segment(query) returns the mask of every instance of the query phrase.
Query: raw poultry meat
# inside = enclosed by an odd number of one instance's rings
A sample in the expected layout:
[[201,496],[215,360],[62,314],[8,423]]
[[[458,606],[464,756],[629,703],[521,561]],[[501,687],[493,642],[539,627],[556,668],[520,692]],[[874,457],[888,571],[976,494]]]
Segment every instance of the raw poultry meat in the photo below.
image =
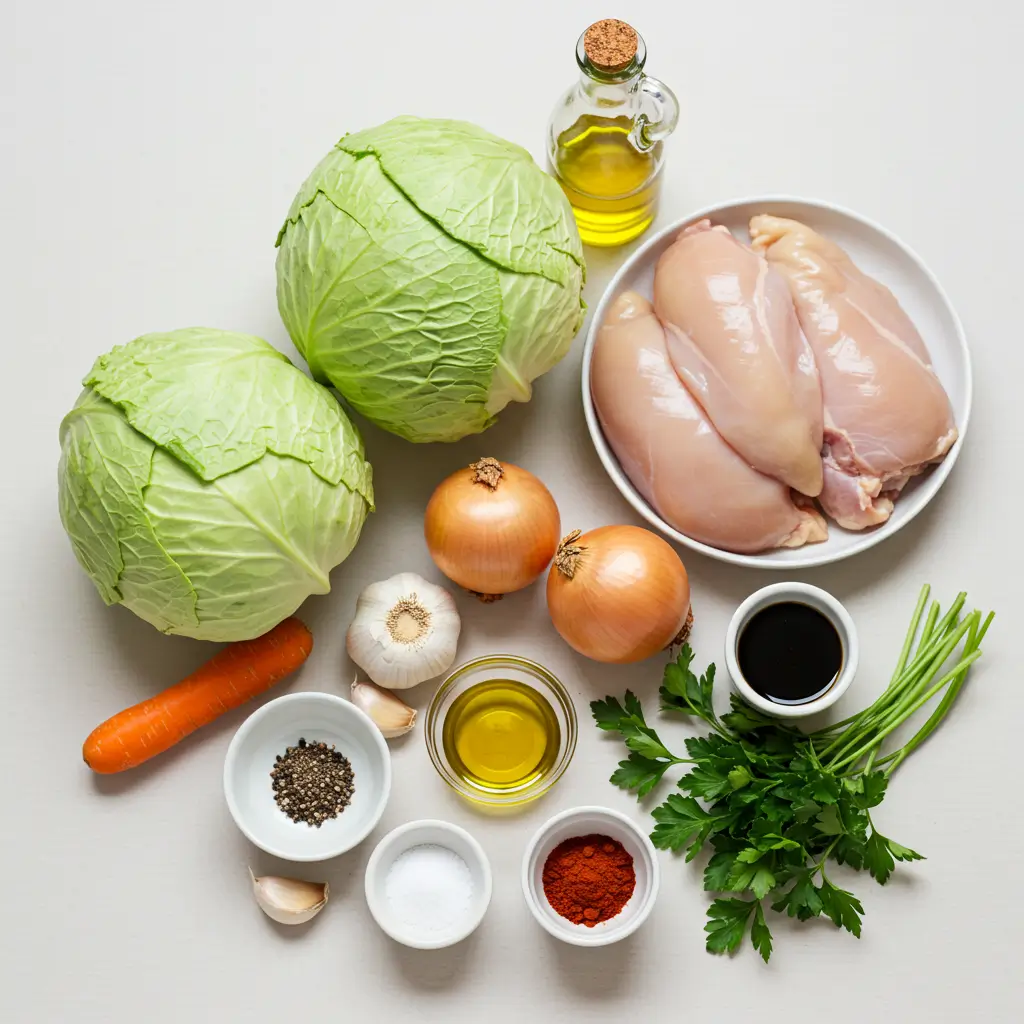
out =
[[785,280],[769,267],[765,259],[735,239],[727,229],[705,220],[686,229],[658,260],[654,283],[654,307],[667,332],[669,356],[679,375],[724,438],[755,468],[812,497],[822,489],[822,396],[813,354],[802,333]]
[[796,505],[789,487],[753,469],[724,441],[682,383],[669,360],[664,331],[647,299],[628,291],[614,301],[596,338],[591,369],[591,392],[604,433],[622,467],[639,492],[666,521],[685,534],[711,546],[748,554],[774,547],[795,547],[827,538],[826,524],[816,511]]
[[825,511],[843,527],[857,530],[884,522],[892,512],[893,501],[909,478],[943,457],[958,437],[949,400],[932,367],[925,342],[890,290],[858,269],[843,249],[798,221],[763,215],[752,218],[749,227],[754,246],[788,280],[802,328],[813,349],[821,377],[825,416],[823,459],[824,485],[819,499]]

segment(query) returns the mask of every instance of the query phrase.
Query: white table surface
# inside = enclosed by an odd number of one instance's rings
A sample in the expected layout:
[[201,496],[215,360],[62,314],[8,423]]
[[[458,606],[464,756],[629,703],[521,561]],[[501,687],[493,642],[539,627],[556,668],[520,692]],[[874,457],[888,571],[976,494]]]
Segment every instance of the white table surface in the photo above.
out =
[[[3,87],[3,479],[3,822],[0,832],[0,1019],[9,1024],[360,1019],[469,1021],[686,1019],[787,1021],[806,1011],[831,1021],[1022,1020],[1020,714],[1020,559],[1021,207],[1022,8],[1013,2],[654,2],[380,3],[183,0],[168,4],[16,1],[0,41]],[[662,853],[663,893],[651,921],[627,943],[594,951],[565,947],[544,935],[527,913],[518,883],[525,840],[546,816],[577,803],[604,803],[646,819],[631,797],[607,784],[620,747],[599,737],[586,716],[588,699],[631,686],[653,702],[662,659],[629,669],[598,666],[572,654],[552,630],[537,586],[489,608],[459,596],[465,624],[460,659],[505,649],[540,659],[566,681],[580,710],[581,741],[570,771],[550,797],[515,818],[487,819],[449,793],[430,767],[420,732],[395,745],[393,798],[375,837],[348,856],[294,873],[331,882],[331,905],[310,928],[290,931],[269,922],[251,900],[245,870],[288,871],[246,843],[228,816],[219,782],[225,747],[249,708],[231,714],[152,764],[120,777],[94,778],[79,760],[80,741],[99,720],[179,679],[213,651],[203,643],[162,636],[123,609],[106,609],[71,555],[56,510],[57,429],[95,355],[145,332],[204,323],[259,334],[292,352],[275,307],[273,238],[303,177],[340,135],[404,112],[471,119],[542,154],[547,113],[575,73],[574,41],[588,22],[611,12],[635,22],[647,39],[650,69],[678,91],[685,112],[670,151],[661,221],[729,196],[780,192],[826,198],[878,219],[916,248],[945,285],[972,338],[976,372],[975,414],[961,462],[931,508],[896,538],[843,565],[798,575],[834,591],[854,613],[864,646],[860,677],[839,710],[855,711],[883,685],[922,581],[946,601],[960,588],[1000,615],[953,717],[901,770],[880,813],[883,830],[930,858],[900,870],[884,891],[864,877],[853,885],[868,911],[860,942],[822,921],[800,926],[772,917],[777,953],[766,967],[748,946],[732,960],[705,954],[699,871]],[[352,675],[342,640],[360,588],[403,569],[438,578],[422,542],[421,513],[435,483],[476,456],[490,453],[533,469],[555,493],[566,528],[637,521],[606,479],[585,434],[578,385],[581,338],[565,361],[483,438],[422,449],[366,426],[379,503],[355,554],[333,574],[333,593],[303,607],[317,644],[308,666],[283,689],[346,690]],[[396,946],[376,928],[363,902],[362,872],[375,838],[421,815],[442,817],[470,828],[492,859],[496,886],[488,918],[470,942],[424,954]],[[720,658],[726,620],[739,599],[772,577],[687,555],[698,621],[694,640],[700,663]],[[591,255],[587,297],[594,306],[622,253]]]

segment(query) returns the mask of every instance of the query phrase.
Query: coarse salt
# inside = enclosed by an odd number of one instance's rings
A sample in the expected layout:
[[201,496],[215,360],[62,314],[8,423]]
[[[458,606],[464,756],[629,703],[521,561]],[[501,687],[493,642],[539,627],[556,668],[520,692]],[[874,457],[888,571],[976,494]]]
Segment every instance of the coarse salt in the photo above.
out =
[[471,873],[465,861],[451,849],[435,844],[421,844],[408,849],[395,860],[386,876],[384,888],[386,898],[395,917],[405,926],[423,932],[441,932],[465,918],[470,913],[474,887]]

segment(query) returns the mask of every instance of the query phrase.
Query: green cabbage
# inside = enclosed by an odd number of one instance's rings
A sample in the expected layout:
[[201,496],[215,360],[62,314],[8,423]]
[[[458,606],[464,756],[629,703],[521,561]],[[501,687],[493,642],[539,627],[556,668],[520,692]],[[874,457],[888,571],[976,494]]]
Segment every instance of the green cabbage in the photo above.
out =
[[509,401],[529,401],[532,381],[563,358],[583,320],[584,257],[571,209],[557,184],[538,168],[526,151],[465,122],[399,117],[378,127],[344,137],[315,169],[296,196],[278,238],[277,278],[279,313],[316,379],[334,386],[358,412],[382,427],[413,441],[451,441],[487,428]]
[[370,467],[363,457],[362,440],[334,398],[263,340],[242,334],[199,328],[144,336],[99,358],[84,382],[86,389],[62,423],[59,480],[60,515],[76,555],[107,604],[122,603],[163,632],[221,641],[259,636],[293,612],[309,594],[330,591],[328,572],[352,551],[373,500]]

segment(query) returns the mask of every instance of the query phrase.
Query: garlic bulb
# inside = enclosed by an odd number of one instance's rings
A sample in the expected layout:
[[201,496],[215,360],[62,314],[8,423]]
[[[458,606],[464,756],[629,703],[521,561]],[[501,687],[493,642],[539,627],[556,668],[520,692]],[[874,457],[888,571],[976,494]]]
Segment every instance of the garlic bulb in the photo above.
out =
[[271,876],[256,877],[250,868],[250,874],[257,903],[266,915],[280,924],[297,925],[307,922],[317,915],[327,903],[329,890],[328,883],[313,883],[302,880]]
[[461,622],[454,600],[448,592],[413,573],[403,573],[366,587],[358,599],[355,617],[348,630],[346,644],[349,655],[377,684],[392,689],[408,688],[443,673],[454,661]]
[[389,691],[369,682],[360,682],[356,680],[351,685],[351,698],[353,703],[367,714],[379,728],[385,738],[394,738],[404,735],[414,727],[418,712]]

